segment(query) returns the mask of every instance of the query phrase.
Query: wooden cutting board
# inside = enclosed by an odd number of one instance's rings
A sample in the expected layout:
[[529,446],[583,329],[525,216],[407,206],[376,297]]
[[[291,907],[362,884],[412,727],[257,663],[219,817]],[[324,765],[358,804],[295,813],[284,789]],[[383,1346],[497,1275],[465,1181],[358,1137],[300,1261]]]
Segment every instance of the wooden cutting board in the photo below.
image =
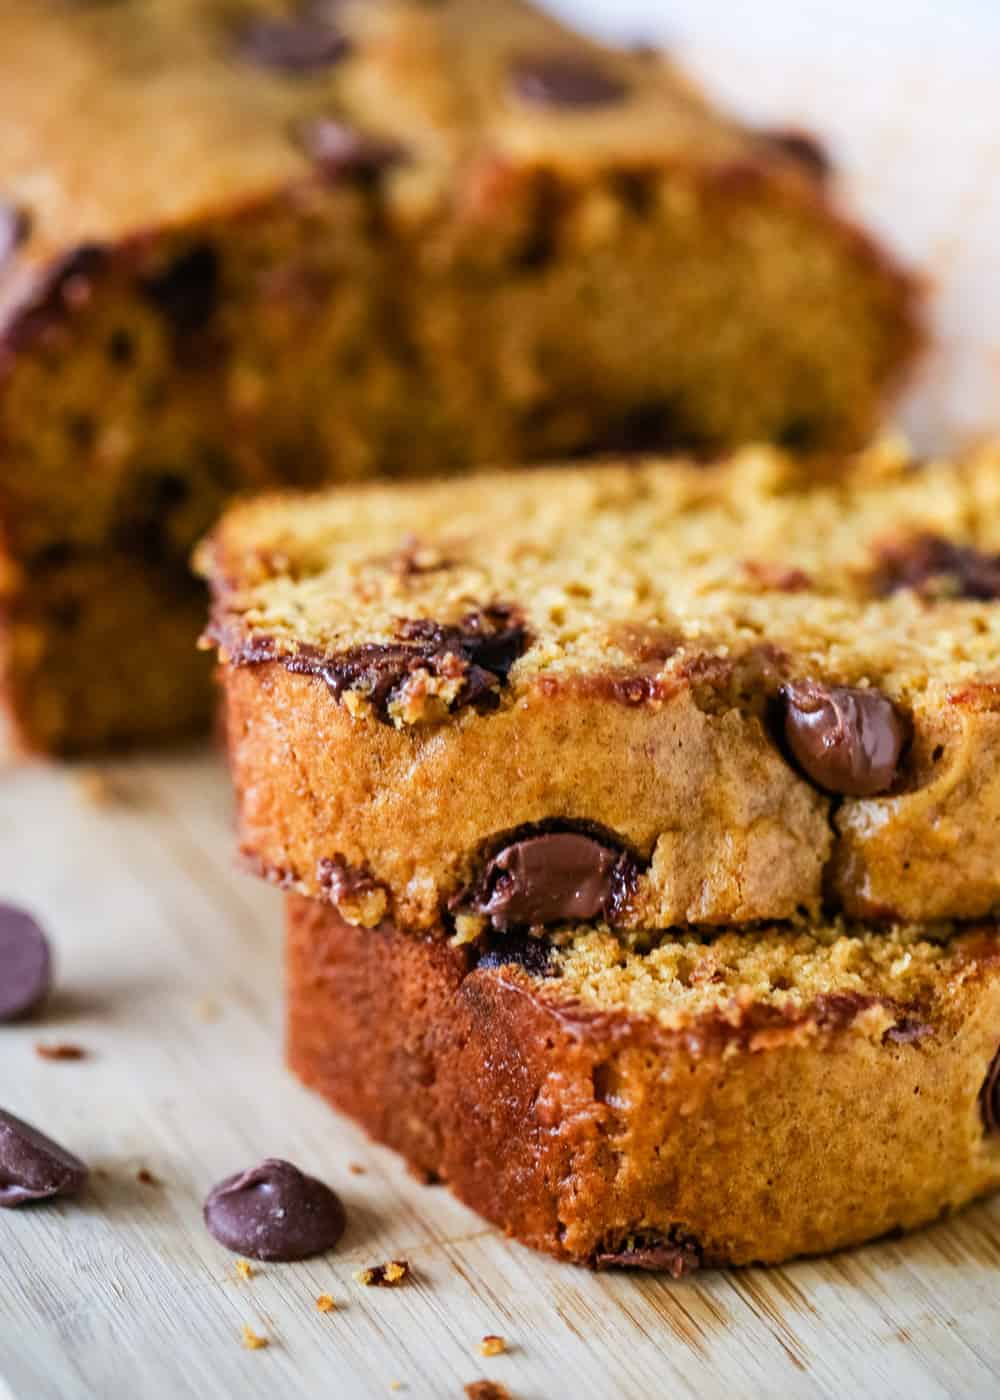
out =
[[[96,1168],[88,1193],[78,1201],[0,1213],[0,1374],[17,1400],[179,1400],[462,1396],[464,1385],[482,1377],[502,1382],[518,1400],[590,1397],[895,1396],[911,1399],[1000,1395],[1000,1200],[907,1239],[781,1269],[707,1273],[678,1283],[645,1276],[591,1276],[510,1243],[437,1188],[420,1186],[400,1163],[298,1086],[281,1065],[281,902],[272,891],[233,869],[230,798],[219,759],[200,753],[88,771],[32,766],[0,772],[0,896],[32,907],[46,923],[58,948],[58,994],[41,1021],[0,1030],[0,1105],[33,1120]],[[201,1199],[218,1179],[266,1155],[283,1155],[334,1184],[348,1206],[349,1230],[336,1253],[301,1265],[264,1265],[246,1282],[201,1226]],[[413,1265],[413,1281],[396,1290],[364,1289],[352,1277],[360,1267],[403,1256]],[[39,1059],[37,1043],[78,1043],[88,1055],[75,1063]],[[489,1332],[509,1341],[507,1354],[484,1360],[476,1345]],[[270,1340],[266,1350],[243,1349],[243,1324]],[[337,1310],[321,1314],[314,1299],[331,1294]],[[137,1181],[141,1168],[153,1173],[161,1185]]]

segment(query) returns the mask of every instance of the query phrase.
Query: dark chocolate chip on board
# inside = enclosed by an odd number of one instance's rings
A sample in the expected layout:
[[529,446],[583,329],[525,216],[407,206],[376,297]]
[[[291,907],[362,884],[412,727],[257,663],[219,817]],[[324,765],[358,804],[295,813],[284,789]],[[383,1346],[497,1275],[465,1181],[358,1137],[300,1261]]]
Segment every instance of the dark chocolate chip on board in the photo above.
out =
[[902,751],[909,735],[908,723],[888,698],[875,689],[830,686],[807,680],[789,683],[781,690],[785,708],[783,731],[788,748],[801,769],[819,788],[834,794],[867,797],[887,792],[895,781]]
[[587,55],[566,53],[519,57],[513,63],[510,70],[511,88],[521,100],[532,105],[553,108],[586,108],[607,106],[622,102],[628,94],[627,85],[617,76],[607,71]]
[[204,1223],[214,1238],[233,1252],[260,1260],[284,1262],[303,1259],[325,1252],[337,1244],[345,1227],[345,1211],[339,1198],[325,1183],[306,1175],[288,1161],[267,1158],[258,1165],[224,1179],[209,1194],[203,1206]]
[[51,985],[51,957],[48,939],[38,922],[26,911],[10,904],[0,904],[0,1023],[28,1015],[38,1007],[46,997]]
[[0,1109],[0,1207],[13,1207],[58,1196],[74,1195],[84,1186],[88,1173],[87,1166],[74,1155],[24,1121]]

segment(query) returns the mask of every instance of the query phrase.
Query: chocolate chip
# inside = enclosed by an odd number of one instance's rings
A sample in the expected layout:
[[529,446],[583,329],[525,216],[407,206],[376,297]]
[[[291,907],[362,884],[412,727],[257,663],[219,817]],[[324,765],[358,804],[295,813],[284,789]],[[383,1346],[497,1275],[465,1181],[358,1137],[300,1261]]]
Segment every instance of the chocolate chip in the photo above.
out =
[[30,218],[24,210],[5,201],[0,201],[0,270],[27,237],[30,230]]
[[542,978],[554,976],[556,972],[551,946],[542,939],[526,934],[508,934],[487,949],[478,960],[476,969],[494,969],[506,966],[518,966],[531,976]]
[[324,1183],[306,1175],[288,1161],[267,1158],[257,1166],[231,1176],[218,1184],[207,1197],[203,1209],[204,1222],[212,1236],[226,1247],[239,1254],[266,1261],[289,1261],[307,1258],[334,1248],[345,1229],[345,1213],[339,1197]]
[[247,24],[238,35],[237,48],[242,57],[265,68],[285,73],[310,74],[332,66],[347,56],[351,46],[346,36],[328,20],[304,14],[286,19],[258,18]]
[[317,877],[322,888],[329,893],[331,902],[337,904],[345,900],[355,899],[385,888],[369,874],[363,870],[351,865],[339,854],[331,858],[320,859],[317,863]]
[[82,1161],[24,1121],[0,1108],[0,1207],[15,1207],[27,1202],[76,1193],[81,1189],[88,1175],[88,1169]]
[[941,536],[926,533],[901,541],[881,545],[876,576],[877,591],[887,594],[908,588],[933,597],[957,597],[987,601],[1000,598],[1000,554],[988,554],[973,547],[960,545]]
[[585,834],[562,832],[548,832],[518,840],[502,849],[489,863],[471,905],[475,912],[488,916],[496,930],[504,931],[512,925],[540,925],[558,922],[586,921],[610,912],[621,893],[622,880],[632,861],[619,850]]
[[979,1103],[981,1116],[986,1132],[990,1134],[1000,1133],[1000,1050],[998,1050],[992,1060],[979,1094]]
[[[425,670],[432,675],[460,676],[462,684],[448,706],[451,712],[470,706],[483,713],[499,706],[501,689],[515,661],[528,645],[527,630],[511,608],[494,607],[467,614],[458,625],[445,626],[430,620],[403,620],[397,627],[397,643],[363,645],[331,657],[305,649],[279,659],[292,672],[320,675],[336,698],[351,689],[365,696],[378,720],[391,723],[390,704],[414,671]],[[273,652],[259,640],[238,659],[250,663],[272,659]]]
[[761,133],[767,145],[799,164],[807,174],[821,184],[833,174],[833,164],[824,146],[810,133],[796,128],[767,130]]
[[608,72],[586,55],[566,53],[522,57],[515,60],[510,69],[511,86],[519,99],[537,106],[574,108],[583,107],[600,107],[623,102],[628,92],[627,85],[618,77]]
[[48,993],[51,982],[51,955],[47,938],[38,922],[24,910],[10,904],[0,904],[0,1023],[13,1020],[36,1009]]
[[864,798],[888,791],[895,780],[902,751],[908,736],[908,726],[891,701],[877,690],[831,686],[808,680],[787,684],[781,692],[785,703],[784,737],[792,754],[804,773],[826,792]]
[[350,175],[361,177],[373,177],[406,158],[405,149],[399,144],[361,132],[331,118],[319,118],[304,125],[300,132],[302,143],[309,156],[329,178]]
[[203,328],[216,308],[219,292],[220,272],[218,252],[208,243],[199,243],[175,256],[161,273],[144,281],[143,292],[168,320],[176,334],[187,336]]
[[651,1271],[666,1272],[676,1280],[697,1271],[702,1266],[702,1251],[696,1240],[691,1237],[678,1234],[675,1239],[639,1236],[628,1241],[625,1247],[614,1251],[600,1252],[595,1256],[594,1264],[598,1270],[611,1269],[637,1269]]

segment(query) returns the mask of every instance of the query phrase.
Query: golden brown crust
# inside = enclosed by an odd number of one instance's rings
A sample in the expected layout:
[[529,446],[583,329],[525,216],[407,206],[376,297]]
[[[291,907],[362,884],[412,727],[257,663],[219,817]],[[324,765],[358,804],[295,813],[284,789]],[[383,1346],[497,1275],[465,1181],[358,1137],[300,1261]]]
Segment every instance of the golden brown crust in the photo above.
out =
[[467,952],[391,931],[354,929],[324,905],[289,897],[289,1061],[300,1077],[423,1172],[445,1180],[461,1199],[522,1242],[576,1262],[686,1270],[694,1263],[741,1264],[825,1251],[923,1223],[1000,1185],[1000,1138],[986,1135],[978,1097],[1000,1037],[1000,937],[994,928],[957,940],[943,955],[919,1009],[887,1004],[880,994],[865,996],[831,964],[828,994],[784,1015],[749,999],[672,1030],[645,1016],[591,1010],[560,993],[558,980],[533,978],[513,966],[472,968]]

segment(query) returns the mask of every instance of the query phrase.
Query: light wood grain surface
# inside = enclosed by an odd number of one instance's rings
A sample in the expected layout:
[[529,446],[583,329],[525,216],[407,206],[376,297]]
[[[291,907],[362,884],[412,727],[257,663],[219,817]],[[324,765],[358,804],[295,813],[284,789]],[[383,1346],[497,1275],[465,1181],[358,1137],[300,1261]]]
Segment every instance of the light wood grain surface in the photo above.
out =
[[[400,1164],[298,1086],[281,1066],[281,903],[272,891],[232,869],[231,811],[222,764],[204,753],[108,767],[112,800],[96,806],[78,771],[38,765],[0,773],[0,891],[43,917],[57,945],[59,993],[41,1021],[0,1030],[0,1103],[45,1128],[98,1169],[81,1200],[0,1213],[0,1371],[16,1400],[77,1400],[81,1397],[187,1400],[389,1396],[460,1397],[464,1384],[485,1376],[504,1383],[518,1400],[606,1397],[986,1396],[1000,1394],[1000,1310],[995,1283],[1000,1253],[1000,1204],[986,1205],[911,1238],[781,1269],[708,1274],[677,1283],[644,1276],[592,1276],[510,1244],[439,1189],[418,1185]],[[217,1179],[266,1155],[283,1155],[332,1182],[347,1202],[349,1229],[336,1253],[301,1265],[262,1265],[252,1281],[237,1280],[232,1257],[201,1226],[200,1201]],[[357,1268],[393,1257],[409,1259],[415,1279],[397,1290],[363,1289],[352,1278]],[[51,1062],[36,1056],[39,1041],[71,1041],[89,1051],[82,1062]],[[508,1339],[508,1354],[483,1360],[475,1348],[486,1332]],[[271,1340],[267,1350],[247,1351],[240,1343],[244,1323]],[[339,1305],[324,1315],[314,1305],[324,1291]],[[143,1166],[163,1182],[158,1188],[135,1180]]]
[[[302,1090],[281,1067],[280,908],[275,894],[233,871],[228,791],[218,760],[202,753],[115,766],[107,772],[118,799],[95,807],[74,770],[28,766],[0,772],[0,897],[26,903],[48,923],[58,949],[59,992],[41,1023],[0,1029],[0,1104],[39,1123],[98,1169],[81,1201],[0,1213],[0,1387],[18,1400],[189,1400],[391,1396],[460,1397],[465,1383],[489,1376],[521,1400],[597,1397],[971,1397],[1000,1395],[1000,1201],[910,1238],[781,1269],[709,1274],[676,1283],[651,1277],[589,1276],[511,1245],[436,1188],[418,1186],[400,1164]],[[738,109],[759,120],[805,120],[830,138],[852,200],[933,279],[936,349],[906,415],[919,441],[944,444],[989,425],[1000,403],[1000,183],[997,179],[995,24],[978,44],[955,43],[956,5],[933,43],[887,32],[877,5],[864,43],[852,45],[849,25],[815,26],[801,6],[783,49],[781,25],[753,25],[745,8],[678,0],[671,7],[578,0],[584,11],[614,27],[642,14],[652,37],[681,36],[680,54]],[[308,1264],[264,1266],[247,1282],[201,1226],[201,1199],[215,1180],[267,1154],[284,1155],[329,1180],[345,1197],[350,1229],[336,1253]],[[414,1282],[396,1291],[361,1289],[352,1278],[358,1267],[403,1255],[414,1265]],[[90,1052],[80,1063],[42,1061],[38,1041],[75,1041]],[[487,1361],[475,1351],[485,1332],[505,1336],[510,1352]],[[271,1341],[267,1350],[242,1349],[244,1323]],[[321,1291],[333,1295],[338,1309],[323,1315],[314,1306]],[[156,1188],[135,1180],[143,1166],[163,1182]]]

